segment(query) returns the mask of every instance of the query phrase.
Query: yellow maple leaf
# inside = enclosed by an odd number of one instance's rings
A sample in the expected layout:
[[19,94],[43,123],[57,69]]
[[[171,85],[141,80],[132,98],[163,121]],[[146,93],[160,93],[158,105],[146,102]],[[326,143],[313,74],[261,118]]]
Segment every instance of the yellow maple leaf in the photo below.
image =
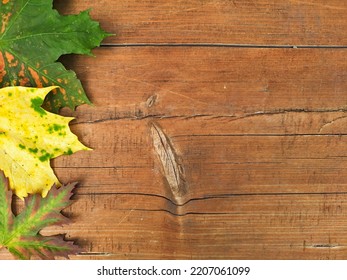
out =
[[0,168],[10,180],[10,185],[16,195],[21,198],[25,197],[30,193],[39,193],[45,197],[53,184],[60,185],[60,184],[50,165],[50,159],[65,154],[71,154],[80,150],[90,150],[80,142],[75,134],[71,132],[68,124],[73,118],[60,116],[44,110],[41,106],[45,97],[50,91],[57,87],[38,88],[16,87],[7,87],[0,89]]

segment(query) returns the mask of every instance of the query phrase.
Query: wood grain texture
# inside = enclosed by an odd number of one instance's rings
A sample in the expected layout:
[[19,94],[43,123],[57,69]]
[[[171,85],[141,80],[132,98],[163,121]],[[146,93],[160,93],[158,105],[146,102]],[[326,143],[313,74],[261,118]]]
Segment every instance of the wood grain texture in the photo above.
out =
[[311,0],[307,1],[299,0],[279,0],[275,1],[263,0],[246,1],[242,0],[170,0],[166,1],[158,0],[148,0],[144,1],[134,0],[120,1],[122,0],[80,1],[56,1],[56,7],[66,13],[74,13],[85,9],[92,8],[91,15],[100,21],[102,26],[107,30],[119,36],[107,38],[106,43],[126,44],[141,43],[160,43],[164,44],[173,43],[203,43],[236,44],[271,45],[330,45],[347,46],[347,41],[345,34],[347,23],[345,16],[347,9],[347,4],[345,0]]
[[[92,7],[92,15],[107,31],[119,34],[106,40],[107,45],[93,51],[96,57],[66,56],[60,60],[69,68],[74,69],[95,106],[81,106],[74,112],[63,108],[62,114],[77,117],[70,125],[82,142],[95,150],[57,158],[51,163],[61,182],[80,181],[73,203],[65,212],[74,222],[65,226],[47,228],[42,233],[47,235],[65,232],[68,238],[77,241],[84,251],[72,259],[347,259],[347,253],[347,78],[345,21],[346,1],[230,1],[215,0],[207,1],[77,1],[56,1],[56,7],[65,13],[72,13]],[[284,48],[285,45],[309,45],[313,48]],[[7,252],[1,250],[0,259],[12,258]]]
[[109,119],[154,117],[158,118],[204,116],[240,117],[291,112],[312,112],[345,111],[347,102],[347,95],[343,94],[347,86],[346,49],[286,49],[198,47],[183,47],[152,47],[102,48],[95,51],[96,58],[78,57],[69,62],[70,56],[63,60],[68,67],[76,70],[78,76],[86,87],[89,95],[95,106],[94,110],[81,107],[82,113],[77,112],[78,122],[99,121]]

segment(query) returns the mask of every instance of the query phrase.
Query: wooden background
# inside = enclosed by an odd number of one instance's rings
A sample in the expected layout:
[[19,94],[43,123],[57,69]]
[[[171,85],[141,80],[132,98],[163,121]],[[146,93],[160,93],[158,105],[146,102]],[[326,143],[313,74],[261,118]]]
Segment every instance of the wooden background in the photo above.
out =
[[[94,51],[95,57],[68,56],[61,59],[67,67],[75,70],[95,106],[80,106],[74,114],[65,109],[62,114],[73,115],[77,118],[70,126],[84,143],[95,150],[57,158],[51,163],[62,182],[80,181],[73,203],[65,212],[72,220],[72,224],[43,230],[43,234],[67,233],[67,238],[74,240],[82,247],[83,252],[72,259],[347,259],[347,116],[347,1],[343,0],[173,0],[62,0],[55,2],[56,9],[69,15],[92,7],[91,14],[106,31],[118,34],[105,40],[102,46]],[[7,252],[1,251],[0,258],[12,258]]]

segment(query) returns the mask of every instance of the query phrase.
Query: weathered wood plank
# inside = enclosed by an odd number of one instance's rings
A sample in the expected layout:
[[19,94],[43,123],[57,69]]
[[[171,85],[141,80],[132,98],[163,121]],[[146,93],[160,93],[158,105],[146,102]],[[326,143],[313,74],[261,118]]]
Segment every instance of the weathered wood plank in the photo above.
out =
[[328,2],[324,0],[311,1],[287,0],[270,1],[264,0],[249,1],[237,0],[230,1],[220,0],[202,1],[198,0],[164,1],[158,0],[142,1],[128,0],[94,1],[89,0],[85,1],[56,1],[55,6],[60,10],[66,13],[75,13],[85,9],[92,8],[91,14],[96,20],[100,21],[103,28],[109,32],[116,33],[118,37],[110,37],[104,42],[121,44],[144,43],[209,43],[232,44],[277,45],[347,45],[347,39],[345,35],[347,24],[345,17],[347,9],[347,4],[345,0],[332,0]]
[[97,58],[79,57],[66,61],[69,67],[76,70],[95,106],[94,108],[81,108],[81,113],[77,112],[78,121],[83,122],[122,118],[169,117],[215,116],[238,117],[265,113],[269,114],[274,113],[302,111],[325,112],[346,110],[347,97],[345,93],[347,86],[347,49],[244,49],[226,48],[146,47],[134,48],[102,48],[95,51]]
[[[117,48],[97,50],[98,64],[91,58],[75,58],[70,65],[76,69],[96,106],[81,106],[76,113],[78,120],[71,126],[83,142],[92,147],[95,151],[78,153],[69,157],[60,157],[53,162],[56,172],[63,182],[80,179],[81,185],[77,190],[76,203],[67,210],[75,222],[62,228],[46,229],[46,233],[68,232],[68,237],[79,241],[86,254],[75,258],[285,258],[341,258],[345,253],[345,241],[344,201],[346,190],[346,117],[343,91],[346,87],[346,68],[344,64],[345,50],[286,50],[254,49],[248,50],[196,48]],[[178,195],[172,192],[172,183],[167,176],[183,176],[187,191]],[[270,96],[260,90],[271,81]],[[162,156],[169,148],[174,156]],[[164,91],[176,93],[165,98]],[[223,89],[226,82],[236,85]],[[160,132],[153,134],[153,123]],[[193,102],[197,98],[202,98],[203,102]],[[145,66],[137,61],[147,61]]]
[[[167,138],[175,154],[175,159],[183,171],[187,191],[177,198],[170,189],[171,184],[164,165],[157,153],[151,133],[151,120],[131,121],[127,120],[113,121],[103,123],[81,124],[74,128],[77,133],[84,131],[83,141],[96,150],[89,152],[84,152],[68,157],[60,157],[54,161],[55,170],[62,180],[82,180],[82,185],[78,190],[79,194],[98,193],[139,193],[167,197],[179,205],[189,200],[204,197],[236,194],[289,193],[325,193],[346,192],[347,144],[346,135],[313,134],[271,134],[271,132],[259,133],[257,125],[261,126],[261,118],[257,124],[243,122],[242,126],[247,126],[251,133],[253,126],[258,133],[241,134],[232,131],[237,123],[215,119],[211,121],[190,120],[183,121],[170,119],[156,122]],[[205,122],[222,126],[224,130],[204,128]],[[297,118],[309,123],[312,119],[309,115],[304,117],[297,113]],[[273,127],[279,127],[283,124],[279,118],[277,123],[273,122]],[[192,128],[182,132],[182,127]]]
[[249,195],[193,200],[183,206],[174,208],[165,198],[137,195],[107,195],[78,195],[75,202],[67,211],[73,221],[70,225],[44,230],[43,234],[55,234],[66,231],[69,239],[77,240],[83,249],[83,254],[72,258],[81,259],[209,259],[337,259],[345,258],[347,248],[346,227],[346,194],[316,195],[300,195],[296,194],[280,195]]
[[[153,123],[160,127],[170,142],[183,168],[189,191],[180,203],[198,198],[245,194],[318,193],[342,193],[346,191],[345,176],[345,150],[346,117],[343,90],[345,86],[346,67],[343,50],[308,50],[256,49],[244,50],[209,48],[118,48],[98,50],[99,66],[110,71],[88,71],[89,58],[77,58],[72,64],[86,84],[97,107],[82,107],[77,111],[78,123],[72,127],[88,144],[96,149],[91,158],[83,153],[84,160],[72,157],[59,159],[54,163],[58,174],[63,178],[83,178],[83,185],[79,190],[79,194],[98,193],[138,193],[166,197],[177,203],[170,190],[160,158],[156,154],[150,129]],[[166,99],[161,96],[164,90],[175,93]],[[166,65],[171,65],[169,75],[162,77]],[[194,99],[206,96],[205,102],[194,103]],[[274,85],[264,91],[260,90],[270,82]],[[225,90],[224,84],[236,83]],[[94,165],[95,176],[88,171]],[[173,90],[169,88],[178,84],[182,85]],[[138,64],[138,61],[146,61],[145,65]],[[100,134],[95,139],[95,130]],[[228,104],[225,100],[233,100]],[[187,95],[191,98],[181,98]]]
[[[70,229],[71,236],[81,233],[93,242],[93,251],[108,252],[111,258],[219,258],[253,258],[257,259],[278,258],[284,259],[293,258],[338,258],[346,254],[346,237],[342,234],[346,231],[345,212],[345,195],[305,196],[292,195],[292,196],[235,197],[219,199],[210,199],[194,201],[184,206],[179,217],[165,211],[166,200],[161,202],[153,199],[151,203],[147,197],[113,196],[97,196],[91,206],[88,202],[84,205],[76,203],[72,213],[82,214],[83,209],[94,209],[93,213],[84,221],[77,219]],[[91,221],[97,219],[98,225],[107,232],[98,231]],[[85,200],[81,198],[80,203]],[[90,226],[85,228],[86,224]]]
[[[73,68],[80,69],[83,80],[92,82],[87,84],[97,108],[83,107],[77,112],[78,120],[72,127],[87,143],[96,149],[93,153],[61,158],[54,162],[58,174],[64,178],[82,177],[84,181],[78,192],[79,203],[85,203],[85,208],[97,213],[78,218],[69,233],[70,237],[83,235],[87,237],[83,245],[87,254],[76,258],[108,259],[127,258],[221,258],[252,259],[335,259],[344,258],[346,251],[344,208],[346,188],[346,117],[343,91],[346,87],[345,80],[346,70],[343,56],[344,52],[327,50],[240,50],[220,49],[216,52],[206,49],[134,49],[105,50],[113,54],[103,55],[110,70],[103,79],[101,74],[94,78],[86,71],[89,64],[77,59]],[[172,158],[183,168],[188,191],[178,200],[170,190],[170,185],[163,161],[156,149],[151,131],[153,124],[161,130],[175,154]],[[270,89],[271,95],[263,100],[258,98],[263,81],[270,81],[276,85]],[[224,93],[218,89],[230,80],[234,76],[237,85],[242,80],[243,86],[228,87]],[[171,65],[171,72],[165,80],[160,76],[165,65]],[[164,89],[177,93],[165,100],[161,95]],[[193,100],[205,95],[207,102],[196,104]],[[83,207],[75,205],[71,213],[79,213]],[[98,172],[95,176],[88,171],[93,164],[98,167],[91,170]],[[145,66],[140,65],[135,61],[147,61]],[[119,89],[122,93],[116,92],[118,83],[123,83]],[[182,99],[187,93],[190,99]]]

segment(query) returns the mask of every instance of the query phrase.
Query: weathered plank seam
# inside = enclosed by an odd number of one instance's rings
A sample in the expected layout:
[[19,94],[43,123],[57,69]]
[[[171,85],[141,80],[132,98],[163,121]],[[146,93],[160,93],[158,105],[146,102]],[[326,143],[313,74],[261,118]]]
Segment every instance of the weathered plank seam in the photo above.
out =
[[205,215],[215,216],[232,215],[232,216],[239,215],[243,215],[243,213],[223,212],[194,212],[190,211],[184,212],[181,213],[181,209],[177,209],[177,212],[175,212],[165,209],[145,209],[137,208],[137,209],[133,211],[142,212],[157,212],[166,213],[173,216],[178,217],[192,216]]
[[189,47],[220,48],[248,48],[271,49],[346,49],[347,47],[346,45],[272,45],[250,44],[238,44],[216,43],[126,43],[122,44],[112,43],[103,43],[100,47],[108,48],[141,47],[185,47],[185,48]]
[[106,122],[111,121],[128,120],[132,120],[137,121],[135,120],[156,119],[173,119],[177,118],[186,120],[196,118],[208,118],[212,119],[221,118],[230,118],[234,121],[249,118],[261,116],[276,115],[295,113],[347,113],[347,108],[343,108],[329,109],[323,109],[325,108],[313,110],[299,108],[293,109],[282,109],[270,111],[260,111],[251,113],[247,113],[243,115],[231,114],[222,115],[206,114],[182,115],[174,115],[168,116],[160,114],[152,114],[146,115],[139,117],[133,116],[135,117],[112,117],[103,119],[99,119],[90,121],[78,122],[76,121],[71,123],[70,126],[81,124],[90,124]]
[[75,193],[76,199],[80,196],[91,196],[89,195],[97,196],[126,195],[143,196],[156,197],[164,199],[173,204],[174,206],[179,207],[184,206],[192,202],[197,201],[203,201],[223,199],[229,198],[240,197],[253,197],[257,196],[262,197],[266,197],[275,196],[273,197],[282,196],[324,196],[329,195],[333,196],[340,195],[344,196],[347,195],[347,192],[312,192],[292,193],[288,192],[258,193],[228,193],[217,195],[207,195],[209,196],[191,198],[187,200],[182,203],[177,203],[171,199],[165,196],[156,194],[144,193],[120,193],[116,192],[94,193],[79,193]]

